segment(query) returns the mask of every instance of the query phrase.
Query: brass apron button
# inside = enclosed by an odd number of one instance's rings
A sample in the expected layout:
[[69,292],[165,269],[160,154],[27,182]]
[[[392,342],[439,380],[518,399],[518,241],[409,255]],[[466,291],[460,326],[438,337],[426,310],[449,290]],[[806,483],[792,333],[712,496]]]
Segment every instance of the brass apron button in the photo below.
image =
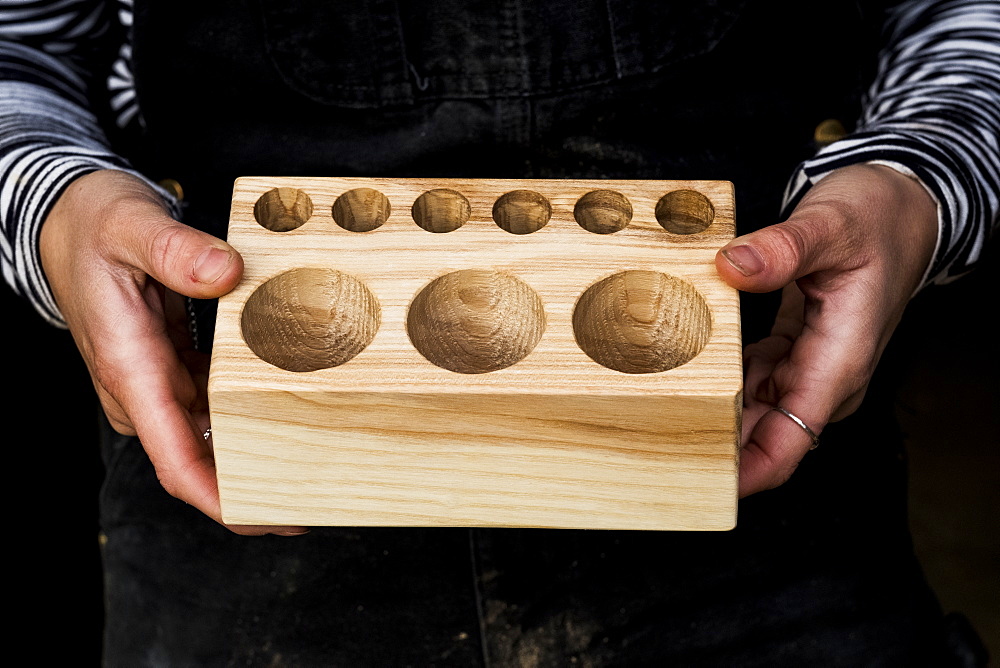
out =
[[180,183],[173,179],[168,178],[158,181],[158,185],[175,197],[179,201],[183,201],[184,197],[184,192]]
[[823,148],[843,138],[848,134],[842,123],[836,119],[827,119],[817,125],[814,132],[814,141],[818,148]]

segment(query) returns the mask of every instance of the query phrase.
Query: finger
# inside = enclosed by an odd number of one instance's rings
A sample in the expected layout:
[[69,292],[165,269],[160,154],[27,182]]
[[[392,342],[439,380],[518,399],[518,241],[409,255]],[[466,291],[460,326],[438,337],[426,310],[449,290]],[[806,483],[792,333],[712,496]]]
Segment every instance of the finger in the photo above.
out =
[[834,268],[843,271],[857,265],[859,261],[850,257],[850,245],[846,239],[848,235],[842,234],[843,223],[840,214],[825,207],[814,206],[804,212],[798,212],[786,222],[770,226],[735,239],[719,250],[716,256],[716,269],[728,284],[740,290],[750,292],[768,292],[779,289],[806,275]]
[[802,459],[813,446],[812,438],[792,420],[763,403],[757,402],[754,408],[757,419],[740,457],[739,496],[742,497],[779,486],[789,479]]
[[147,274],[174,292],[191,297],[203,299],[217,298],[232,290],[242,276],[243,262],[238,252],[222,240],[178,222],[160,212],[153,215],[142,215],[143,220],[120,220],[115,223],[121,239],[117,247],[119,261],[128,266],[134,267]]
[[136,432],[131,420],[114,397],[94,379],[94,385],[102,408],[111,426],[117,433],[128,436],[135,436]]
[[783,292],[781,304],[772,329],[772,335],[758,343],[747,347],[745,366],[744,426],[740,467],[740,495],[744,496],[780,485],[788,479],[813,443],[812,438],[797,423],[786,416],[773,410],[784,398],[774,382],[774,376],[778,368],[789,368],[788,361],[804,332],[804,297],[793,282]]
[[127,408],[130,415],[137,416],[134,420],[137,433],[152,462],[161,484],[168,493],[194,506],[217,521],[222,521],[216,486],[214,463],[209,449],[192,418],[182,407],[164,379],[144,375],[141,379],[145,386],[142,392],[132,390]]
[[741,449],[745,449],[750,443],[753,431],[761,417],[771,410],[772,406],[759,401],[753,397],[749,397],[745,396],[742,413],[741,432]]
[[775,339],[783,342],[784,354],[776,349],[777,358],[757,356],[747,368],[747,387],[745,391],[742,420],[740,474],[740,495],[744,496],[780,485],[791,475],[800,460],[812,445],[811,439],[807,441],[803,436],[807,436],[799,426],[800,434],[789,428],[794,422],[784,426],[774,420],[775,404],[763,389],[769,386],[777,360],[782,359],[790,346],[786,339]]
[[[177,402],[156,393],[147,396],[147,412],[159,414],[155,431],[147,430],[144,420],[137,425],[138,434],[149,455],[161,484],[168,493],[190,504],[219,523],[223,523],[213,454],[200,428],[190,414],[183,411]],[[275,534],[288,536],[301,535],[309,531],[304,527],[282,526],[224,525],[231,530],[242,535],[256,535]]]
[[[158,375],[136,374],[131,377],[142,389],[138,393],[135,388],[130,392],[129,415],[136,415],[136,431],[148,454],[161,484],[168,493],[188,503],[218,522],[223,524],[213,452],[204,435],[205,428],[183,407],[174,394],[173,383]],[[282,535],[301,535],[307,531],[302,527],[226,525],[233,531],[246,535],[261,535],[271,533]]]
[[761,392],[770,378],[777,364],[786,357],[792,345],[792,340],[782,336],[771,336],[757,343],[747,346],[744,353],[744,391],[746,397],[759,397]]
[[773,401],[770,396],[770,379],[777,365],[788,356],[789,352],[803,330],[804,298],[794,283],[786,287],[783,293],[780,307],[773,325],[771,335],[755,344],[747,345],[744,355],[745,392],[747,396],[766,401]]
[[853,412],[864,393],[871,368],[865,361],[874,355],[860,310],[845,303],[825,312],[821,308],[807,311],[803,329],[786,356],[776,364],[768,382],[763,383],[749,402],[759,417],[746,439],[746,447],[741,455],[740,494],[745,495],[772,488],[784,483],[814,444],[811,435],[790,417],[768,409],[777,405],[788,410],[819,436],[828,422]]
[[862,292],[832,295],[821,302],[811,302],[806,305],[802,329],[786,358],[777,363],[765,396],[761,397],[796,413],[816,430],[815,425],[822,427],[838,413],[844,405],[862,394],[873,371],[881,340],[877,326],[868,310],[869,301]]
[[[147,295],[129,295],[129,290],[121,288],[120,301],[131,316],[100,332],[101,346],[94,349],[92,372],[96,381],[113,400],[125,417],[118,420],[130,422],[152,462],[162,486],[170,494],[192,505],[218,522],[222,522],[213,454],[203,435],[205,426],[198,423],[190,411],[198,402],[199,393],[191,376],[178,357],[167,335],[163,306],[152,304],[156,290],[149,286]],[[301,527],[237,527],[236,531],[247,534],[278,533],[293,535],[303,532]],[[199,417],[207,422],[207,412]]]

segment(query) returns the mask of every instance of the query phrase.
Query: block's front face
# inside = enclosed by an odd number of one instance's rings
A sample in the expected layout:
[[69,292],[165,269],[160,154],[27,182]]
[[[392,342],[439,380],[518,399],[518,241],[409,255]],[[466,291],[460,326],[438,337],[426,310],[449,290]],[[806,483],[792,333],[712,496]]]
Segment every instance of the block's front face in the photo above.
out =
[[244,281],[220,303],[210,386],[213,432],[224,516],[227,522],[320,525],[527,526],[659,529],[726,529],[735,523],[740,394],[742,383],[738,296],[717,277],[714,253],[734,235],[732,189],[726,182],[632,181],[528,181],[413,179],[245,178],[235,186],[229,241],[245,256]]

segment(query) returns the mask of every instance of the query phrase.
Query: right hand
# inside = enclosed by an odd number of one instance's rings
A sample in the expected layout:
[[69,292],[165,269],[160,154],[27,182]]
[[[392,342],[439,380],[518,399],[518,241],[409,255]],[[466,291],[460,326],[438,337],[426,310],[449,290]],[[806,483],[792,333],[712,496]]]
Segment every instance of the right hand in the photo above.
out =
[[[208,424],[205,369],[195,370],[197,354],[184,342],[185,318],[181,295],[201,299],[219,298],[234,288],[242,276],[243,258],[225,242],[173,220],[159,195],[138,178],[120,171],[106,170],[89,174],[74,181],[59,198],[41,228],[40,257],[53,294],[87,366],[102,405],[113,427],[122,434],[138,435],[165,490],[222,523],[214,459],[203,434]],[[302,527],[229,526],[233,531],[247,535],[275,534],[294,535],[306,532]]]
[[788,480],[814,441],[799,425],[772,409],[779,406],[793,413],[819,435],[828,423],[845,418],[859,408],[879,360],[931,260],[938,233],[937,206],[922,184],[886,165],[851,165],[835,170],[810,188],[787,220],[733,240],[718,252],[715,263],[722,278],[733,287],[750,292],[768,292],[783,288],[781,304],[770,336],[745,348],[743,428],[739,483],[741,497],[781,485]]

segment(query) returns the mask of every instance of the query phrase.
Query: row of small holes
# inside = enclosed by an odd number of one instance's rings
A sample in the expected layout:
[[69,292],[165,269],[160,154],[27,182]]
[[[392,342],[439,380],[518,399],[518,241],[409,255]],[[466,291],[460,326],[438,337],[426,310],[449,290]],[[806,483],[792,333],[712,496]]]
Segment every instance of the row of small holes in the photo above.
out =
[[[694,234],[704,231],[714,220],[714,207],[704,195],[694,190],[677,190],[664,195],[656,204],[655,217],[663,229],[676,234]],[[471,205],[462,194],[454,190],[441,188],[427,191],[418,197],[412,205],[411,214],[417,225],[430,232],[443,233],[454,231],[464,225],[471,217]],[[522,235],[538,231],[548,223],[552,213],[550,202],[539,193],[529,190],[514,190],[503,195],[494,202],[492,214],[497,225],[509,233]],[[613,190],[594,190],[581,197],[574,206],[574,217],[583,228],[596,234],[610,234],[624,229],[631,222],[633,211],[631,204],[625,196]],[[282,187],[273,189],[263,194],[255,204],[254,213],[257,222],[268,230],[282,232],[293,230],[304,224],[313,215],[313,203],[303,190]],[[353,232],[367,232],[379,228],[391,214],[390,202],[382,192],[369,188],[357,188],[340,195],[332,206],[332,217],[340,227]]]

